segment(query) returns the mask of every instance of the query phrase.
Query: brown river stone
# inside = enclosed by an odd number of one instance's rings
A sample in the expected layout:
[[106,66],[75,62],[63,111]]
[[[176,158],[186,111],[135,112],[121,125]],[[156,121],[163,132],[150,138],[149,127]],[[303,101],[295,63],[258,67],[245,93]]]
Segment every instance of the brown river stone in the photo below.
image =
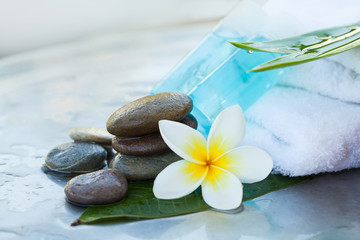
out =
[[[166,144],[163,140],[159,132],[154,133],[138,137],[129,138],[119,137],[114,137],[112,143],[115,150],[121,154],[142,156],[155,154],[164,153],[170,151],[170,150]],[[191,115],[187,115],[181,122],[195,129],[196,129],[197,125],[197,120]]]
[[166,93],[161,93],[144,97],[136,100],[123,106],[114,112],[109,118],[107,122],[107,129],[112,135],[127,137],[135,137],[150,134],[158,131],[158,121],[164,119],[176,121],[181,121],[191,111],[193,106],[192,101],[186,94],[175,92],[164,92]]
[[124,198],[127,192],[128,188],[127,180],[123,173],[117,170],[113,169],[105,169],[94,172],[80,175],[72,179],[66,184],[65,189],[65,193],[68,200],[75,203],[85,205],[93,205],[108,204],[112,203],[117,202]]

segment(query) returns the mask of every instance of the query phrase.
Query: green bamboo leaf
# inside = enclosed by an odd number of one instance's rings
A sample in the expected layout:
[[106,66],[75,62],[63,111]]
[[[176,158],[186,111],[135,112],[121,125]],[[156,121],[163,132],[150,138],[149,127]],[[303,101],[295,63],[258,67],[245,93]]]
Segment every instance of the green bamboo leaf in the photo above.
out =
[[353,24],[344,26],[325,29],[316,31],[301,35],[283,39],[261,42],[229,42],[236,46],[247,50],[279,53],[286,55],[281,56],[254,68],[249,71],[262,71],[299,64],[340,53],[351,49],[360,46],[360,22]]
[[[154,197],[152,189],[153,183],[151,182],[134,182],[129,184],[129,190],[126,198],[120,202],[114,204],[99,206],[94,206],[87,208],[73,225],[92,223],[97,223],[106,220],[113,220],[119,222],[130,221],[136,219],[142,219],[168,217],[173,216],[197,212],[211,209],[203,200],[201,194],[196,194],[196,192],[180,199],[172,200],[160,200]],[[294,178],[271,174],[264,180],[260,182],[252,184],[244,184],[244,193],[243,200],[246,201],[261,196],[270,192],[278,190],[295,185],[310,179],[310,177],[302,177]]]

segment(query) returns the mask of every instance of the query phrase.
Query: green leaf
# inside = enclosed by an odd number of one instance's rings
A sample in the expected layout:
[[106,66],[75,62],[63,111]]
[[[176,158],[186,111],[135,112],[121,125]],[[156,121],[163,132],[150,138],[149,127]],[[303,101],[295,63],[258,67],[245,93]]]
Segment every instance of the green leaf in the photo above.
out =
[[[203,200],[201,194],[193,193],[180,199],[172,200],[160,200],[154,197],[152,189],[153,183],[151,182],[134,182],[129,184],[129,190],[126,198],[118,203],[100,206],[94,206],[87,208],[73,225],[76,225],[86,223],[97,223],[106,220],[111,220],[121,222],[142,219],[167,217],[191,213],[212,209]],[[271,174],[264,180],[260,182],[251,184],[244,184],[244,189],[243,202],[263,195],[267,193],[285,188],[309,180],[311,177],[302,177],[294,178]]]
[[284,56],[281,56],[254,68],[249,71],[262,71],[299,64],[310,61],[337,54],[351,49],[360,46],[360,22],[354,24],[338,27],[325,29],[316,31],[301,35],[283,39],[263,42],[229,42],[233,45],[247,50],[269,52],[285,54]]

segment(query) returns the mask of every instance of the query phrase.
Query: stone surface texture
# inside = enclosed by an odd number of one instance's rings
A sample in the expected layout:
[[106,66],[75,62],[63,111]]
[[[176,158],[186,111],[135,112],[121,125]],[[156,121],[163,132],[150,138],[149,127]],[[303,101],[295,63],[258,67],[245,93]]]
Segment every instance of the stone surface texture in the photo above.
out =
[[111,161],[110,168],[116,169],[125,174],[126,177],[129,181],[132,180],[136,181],[141,180],[148,180],[153,179],[167,166],[172,163],[181,159],[181,158],[172,152],[168,152],[170,153],[156,155],[146,156],[135,156],[123,155],[119,154]]
[[167,92],[148,96],[138,99],[121,107],[110,116],[107,122],[107,130],[111,133],[117,136],[130,137],[140,136],[152,133],[158,131],[158,121],[164,119],[178,121],[182,120],[192,109],[192,100],[186,95],[182,93],[172,92]]
[[77,176],[70,180],[66,185],[64,190],[67,198],[69,201],[81,204],[88,205],[95,205],[108,204],[112,203],[117,202],[123,199],[127,193],[128,187],[127,181],[124,175],[120,172],[116,170],[112,169],[105,169],[94,172]]
[[[154,133],[138,137],[127,138],[119,137],[114,137],[112,144],[114,149],[121,154],[143,156],[157,154],[166,152],[171,151],[162,138],[159,132]],[[187,115],[183,120],[179,121],[191,127],[196,129],[197,125],[197,121],[192,115]]]
[[96,170],[101,168],[104,166],[104,162],[107,156],[106,150],[101,146],[97,144],[81,142],[76,142],[72,143],[68,143],[57,146],[50,151],[47,155],[45,159],[45,164],[47,168],[54,171],[68,173],[84,173]]
[[194,116],[190,114],[188,115],[183,119],[180,122],[187,125],[192,128],[196,129],[198,125],[198,123]]
[[170,150],[166,144],[163,140],[159,132],[156,133],[150,134],[139,137],[127,138],[114,137],[112,145],[114,150],[122,154],[129,155],[133,155],[142,156],[151,155],[159,153],[169,152]]
[[104,129],[100,128],[92,127],[75,127],[70,130],[70,137],[75,141],[95,142],[100,144],[111,145],[112,140],[113,136]]

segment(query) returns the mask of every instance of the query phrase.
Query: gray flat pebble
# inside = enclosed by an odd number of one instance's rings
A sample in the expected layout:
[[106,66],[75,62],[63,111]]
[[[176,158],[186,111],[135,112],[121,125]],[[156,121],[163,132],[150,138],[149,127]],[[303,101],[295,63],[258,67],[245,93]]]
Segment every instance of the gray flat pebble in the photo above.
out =
[[172,152],[168,153],[148,156],[135,156],[123,155],[119,154],[112,160],[110,164],[110,168],[116,169],[125,174],[126,178],[129,180],[137,181],[140,180],[149,180],[153,179],[166,167],[170,164],[181,159],[182,158]]
[[106,130],[101,128],[93,127],[75,127],[70,130],[70,137],[75,141],[93,142],[103,144],[111,145],[113,136]]
[[104,161],[107,157],[107,153],[105,149],[101,146],[97,144],[92,143],[78,142],[68,143],[60,145],[52,149],[47,155],[45,159],[45,166],[51,170],[59,172],[68,173],[84,173],[94,171],[100,169],[104,167]]

